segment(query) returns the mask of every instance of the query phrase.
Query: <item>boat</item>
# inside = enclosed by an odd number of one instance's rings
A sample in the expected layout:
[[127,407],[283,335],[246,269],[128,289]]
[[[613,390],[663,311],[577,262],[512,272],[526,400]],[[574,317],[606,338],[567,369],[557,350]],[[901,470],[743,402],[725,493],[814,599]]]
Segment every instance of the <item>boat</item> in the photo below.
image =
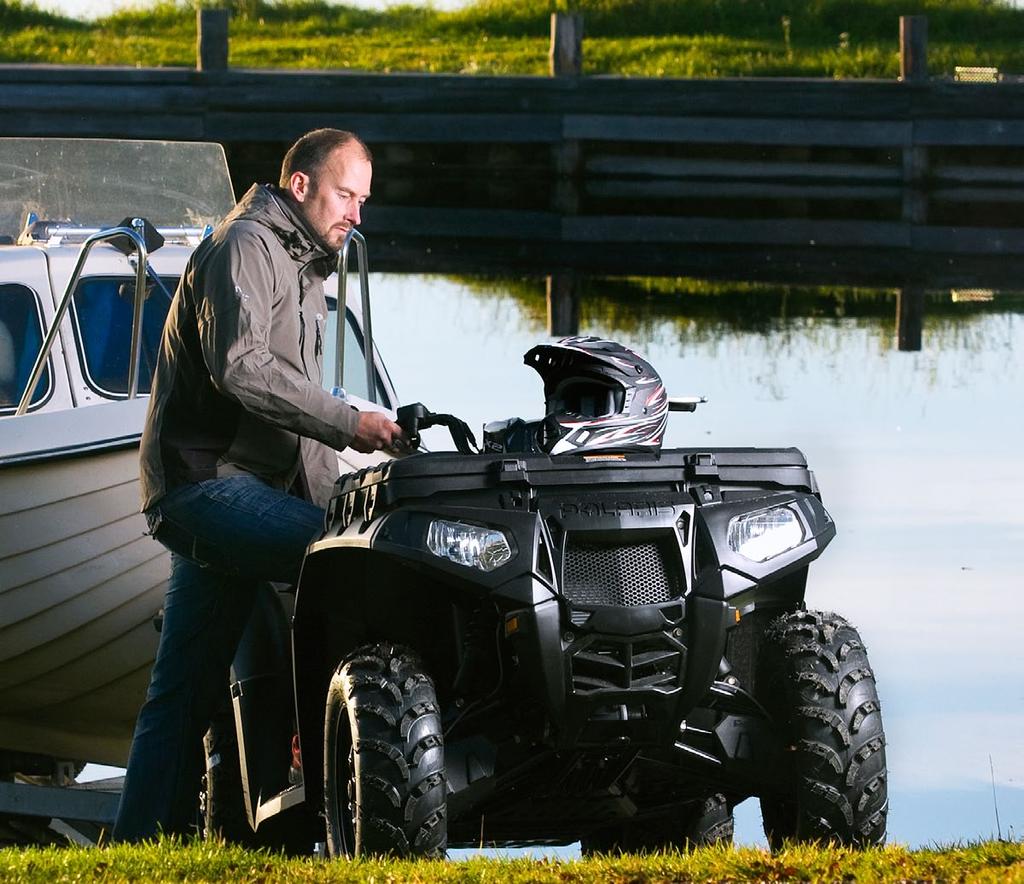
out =
[[[115,140],[0,138],[0,778],[80,768],[85,761],[123,767],[158,642],[159,614],[169,569],[168,552],[150,537],[139,509],[138,449],[163,321],[189,254],[235,203],[224,151],[218,144]],[[354,231],[339,257],[339,276],[334,276],[325,360],[338,360],[324,383],[329,388],[348,380],[348,398],[360,408],[393,409],[398,400],[378,352],[367,360],[362,341],[370,339],[365,243]],[[347,320],[337,331],[337,279],[345,280],[350,242],[356,242],[361,299],[343,286]],[[381,459],[348,451],[339,458],[342,473]]]

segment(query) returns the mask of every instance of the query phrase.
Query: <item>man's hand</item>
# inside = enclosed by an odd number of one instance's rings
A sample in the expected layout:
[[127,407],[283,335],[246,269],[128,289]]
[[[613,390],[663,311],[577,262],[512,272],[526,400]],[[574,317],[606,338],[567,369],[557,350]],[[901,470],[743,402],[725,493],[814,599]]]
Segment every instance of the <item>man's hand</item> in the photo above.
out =
[[407,440],[403,431],[399,425],[388,418],[385,414],[369,411],[361,411],[359,415],[358,425],[356,433],[349,445],[358,452],[367,453],[383,449],[394,451],[403,451],[407,446]]

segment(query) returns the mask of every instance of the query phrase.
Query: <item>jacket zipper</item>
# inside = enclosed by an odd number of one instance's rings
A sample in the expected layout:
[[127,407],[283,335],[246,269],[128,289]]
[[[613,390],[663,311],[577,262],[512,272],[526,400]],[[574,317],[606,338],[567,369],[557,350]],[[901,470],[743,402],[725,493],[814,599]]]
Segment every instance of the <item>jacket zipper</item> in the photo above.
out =
[[299,344],[300,356],[304,372],[308,380],[311,380],[308,369],[305,357],[304,345],[305,341],[305,329],[304,316],[300,305],[298,312],[299,324]]

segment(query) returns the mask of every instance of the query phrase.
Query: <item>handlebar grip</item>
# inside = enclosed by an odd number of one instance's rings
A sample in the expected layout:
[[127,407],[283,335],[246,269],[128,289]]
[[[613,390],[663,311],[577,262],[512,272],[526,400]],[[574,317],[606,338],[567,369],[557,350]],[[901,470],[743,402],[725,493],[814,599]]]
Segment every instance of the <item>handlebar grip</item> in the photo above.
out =
[[414,450],[418,448],[420,443],[420,424],[427,424],[434,415],[421,403],[414,403],[397,408],[396,422],[402,429],[409,441],[410,448]]

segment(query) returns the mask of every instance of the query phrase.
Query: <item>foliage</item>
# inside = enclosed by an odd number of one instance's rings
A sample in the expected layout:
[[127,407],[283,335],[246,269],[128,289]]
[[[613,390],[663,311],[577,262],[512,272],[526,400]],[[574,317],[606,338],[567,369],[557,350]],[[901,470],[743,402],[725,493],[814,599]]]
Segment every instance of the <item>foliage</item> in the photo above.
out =
[[0,880],[55,883],[86,880],[119,881],[288,881],[319,882],[414,881],[422,884],[499,881],[515,884],[582,884],[586,882],[611,882],[615,884],[705,880],[756,881],[810,880],[854,880],[888,882],[912,880],[953,880],[969,882],[1024,882],[1024,845],[1019,842],[989,842],[950,848],[912,851],[899,846],[860,851],[833,847],[795,846],[773,855],[761,849],[704,848],[689,854],[670,853],[648,856],[602,856],[576,861],[474,858],[462,862],[362,860],[327,862],[311,859],[295,859],[208,842],[181,843],[165,840],[155,844],[101,848],[0,849]]
[[36,27],[51,27],[65,29],[82,29],[86,25],[73,19],[39,9],[34,4],[20,0],[0,0],[0,29],[7,31],[23,28]]
[[753,39],[782,38],[782,18],[790,19],[794,42],[834,41],[843,31],[863,40],[895,40],[898,15],[928,14],[932,39],[961,39],[967,34],[1024,37],[1024,15],[1007,4],[983,0],[906,0],[897,4],[889,0],[674,0],[478,0],[450,16],[451,25],[519,36],[547,31],[550,12],[571,10],[583,13],[586,35],[597,37],[722,34]]

